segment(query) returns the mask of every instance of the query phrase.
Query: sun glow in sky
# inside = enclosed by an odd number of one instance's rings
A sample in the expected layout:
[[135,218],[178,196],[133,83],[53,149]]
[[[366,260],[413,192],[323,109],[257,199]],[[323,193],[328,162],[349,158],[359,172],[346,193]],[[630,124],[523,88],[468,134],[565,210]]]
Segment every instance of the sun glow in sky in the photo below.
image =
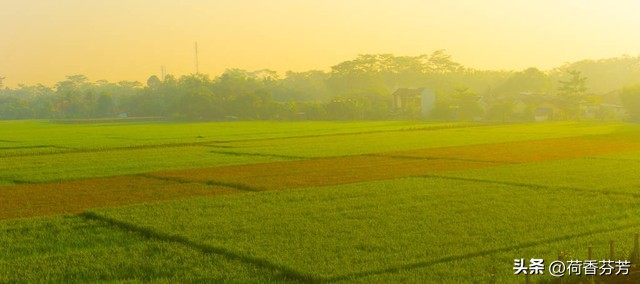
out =
[[169,74],[182,75],[195,72],[194,42],[198,42],[200,71],[216,77],[229,67],[253,70],[267,68],[279,71],[281,75],[286,71],[329,70],[332,65],[355,58],[358,54],[379,53],[414,56],[444,49],[458,62],[473,68],[519,70],[529,67],[549,69],[571,61],[640,54],[640,40],[638,36],[640,1],[624,0],[482,0],[269,0],[188,0],[180,1],[158,0],[55,0],[0,0],[0,77],[6,77],[5,85],[44,83],[49,86],[71,74],[85,74],[92,80],[105,79],[111,81],[132,80],[145,81],[151,75],[159,75],[163,65]]

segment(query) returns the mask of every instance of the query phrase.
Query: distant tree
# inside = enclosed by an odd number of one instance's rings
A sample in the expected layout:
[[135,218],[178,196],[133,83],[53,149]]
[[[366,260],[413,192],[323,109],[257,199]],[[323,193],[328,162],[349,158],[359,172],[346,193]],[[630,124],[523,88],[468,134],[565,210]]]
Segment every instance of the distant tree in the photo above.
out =
[[389,65],[389,55],[383,54],[380,55],[370,54],[359,55],[355,60],[346,61],[331,67],[331,76],[327,79],[327,84],[333,92],[334,96],[345,97],[349,97],[367,92],[373,89],[378,90],[379,93],[391,93],[391,87],[385,78],[394,67]]
[[447,54],[445,50],[437,50],[430,55],[426,63],[426,70],[430,72],[443,73],[462,71],[464,69],[462,65],[451,60],[451,55]]
[[316,70],[303,72],[297,72],[287,71],[285,78],[280,81],[281,85],[274,89],[273,99],[281,101],[288,101],[292,100],[304,102],[309,101],[321,101],[326,102],[333,96],[332,92],[330,91],[326,82],[330,75],[325,72]]
[[124,80],[119,82],[118,81],[118,85],[124,88],[129,89],[136,89],[142,87],[142,85],[140,82],[136,81],[128,81]]
[[253,75],[256,75],[248,71],[234,68],[226,70],[222,75],[214,80],[212,87],[215,93],[226,99],[232,99],[233,97],[246,95],[254,93],[257,90],[263,88],[264,84]]
[[76,74],[78,75],[71,75],[67,76],[67,80],[65,81],[60,82],[59,84],[64,84],[69,85],[73,87],[79,87],[88,82],[88,77],[84,75],[80,74]]
[[159,86],[161,84],[161,80],[155,75],[151,75],[147,80],[147,86],[151,88],[155,88]]
[[215,97],[211,87],[212,81],[208,75],[199,73],[181,77],[178,81],[178,90],[180,94],[180,98],[178,112],[181,117],[197,120],[204,120],[219,117],[219,114],[214,107],[215,105]]
[[115,105],[112,96],[108,94],[104,93],[98,97],[96,104],[96,112],[97,116],[102,117],[113,115],[114,107]]
[[9,96],[0,98],[0,119],[23,119],[28,118],[33,115],[26,99],[13,96]]
[[636,84],[640,84],[640,56],[632,56],[624,55],[624,56],[595,60],[583,60],[567,64],[558,68],[552,72],[552,76],[559,77],[564,77],[567,70],[573,70],[580,71],[582,75],[590,78],[586,83],[587,88],[593,92],[602,94],[622,89],[626,86],[630,86]]
[[349,120],[362,119],[362,114],[361,105],[356,98],[350,98],[338,97],[329,102],[326,106],[326,110],[328,118],[332,120]]
[[620,97],[632,120],[640,122],[640,85],[635,85],[633,86],[625,87],[620,94]]
[[305,115],[305,119],[310,120],[323,120],[327,119],[327,112],[324,104],[317,102],[311,102],[307,103],[303,103],[302,106],[302,111]]
[[260,70],[253,71],[247,73],[248,76],[257,80],[261,80],[266,83],[272,83],[277,81],[280,79],[279,76],[276,71],[268,69],[262,69]]
[[560,105],[570,119],[578,119],[580,102],[586,99],[586,93],[587,89],[586,84],[587,77],[582,76],[581,72],[574,70],[566,71],[569,76],[569,80],[559,80],[558,95]]
[[[595,96],[587,97],[587,88],[599,94],[640,83],[640,57],[624,57],[601,60],[587,60],[569,64],[545,73],[533,67],[519,72],[479,70],[467,68],[456,62],[443,50],[416,56],[395,56],[391,54],[364,54],[335,65],[328,71],[289,72],[282,78],[274,71],[266,69],[253,71],[229,69],[220,76],[210,79],[201,73],[178,77],[168,75],[162,80],[152,75],[144,83],[124,81],[113,83],[103,80],[91,82],[83,75],[72,75],[52,87],[19,85],[16,89],[8,88],[0,76],[0,116],[7,118],[31,118],[92,117],[126,113],[132,116],[159,116],[198,120],[216,120],[231,116],[241,119],[334,119],[339,120],[362,119],[386,119],[390,117],[391,94],[398,88],[429,88],[439,95],[430,118],[442,120],[472,120],[482,116],[490,120],[523,119],[533,118],[533,95],[521,101],[523,92],[542,93],[552,92],[556,97],[538,96],[543,100],[560,106],[568,118],[577,118],[582,104],[598,104]],[[623,94],[625,105],[637,120],[640,115],[634,111],[638,95],[626,89]],[[454,85],[467,87],[454,90]],[[419,110],[416,106],[416,118]]]
[[55,107],[58,113],[59,113],[64,117],[85,117],[89,116],[88,111],[88,107],[84,104],[87,100],[83,93],[88,90],[90,90],[91,85],[88,81],[87,77],[83,75],[72,75],[67,76],[67,80],[56,83],[56,100]]
[[456,120],[470,121],[482,116],[483,116],[484,112],[479,102],[480,97],[476,94],[472,92],[466,86],[461,88],[455,88],[456,92],[452,95],[453,103],[450,107],[454,109],[454,113]]
[[54,106],[55,92],[50,88],[41,84],[35,86],[30,88],[33,92],[31,96],[31,100],[30,105],[34,114],[33,118],[49,118],[54,116]]
[[572,70],[567,72],[570,77],[569,80],[563,80],[559,81],[560,85],[558,89],[560,95],[567,97],[583,97],[587,91],[586,82],[587,78],[581,75],[580,71]]
[[495,91],[497,93],[503,97],[517,98],[522,92],[543,93],[548,90],[550,84],[549,77],[544,73],[536,68],[529,68],[520,72],[513,73],[509,79]]
[[504,100],[502,101],[494,102],[487,111],[485,116],[487,120],[500,121],[504,122],[510,119],[514,112],[514,105],[512,101],[508,100]]

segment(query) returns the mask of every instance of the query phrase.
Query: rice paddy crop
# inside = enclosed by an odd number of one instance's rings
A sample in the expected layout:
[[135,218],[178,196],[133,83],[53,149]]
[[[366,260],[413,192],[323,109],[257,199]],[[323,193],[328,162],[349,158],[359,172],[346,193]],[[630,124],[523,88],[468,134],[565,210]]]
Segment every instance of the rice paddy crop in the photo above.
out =
[[640,150],[640,140],[634,141],[616,139],[617,137],[603,135],[602,139],[594,139],[591,137],[579,137],[500,143],[496,143],[466,146],[437,148],[432,148],[419,150],[385,153],[381,154],[384,156],[394,156],[451,159],[461,159],[496,162],[503,163],[523,163],[576,158],[624,152],[628,152]]
[[[376,271],[433,262],[449,258],[461,258],[478,252],[529,247],[559,239],[566,239],[640,224],[637,218],[640,208],[637,200],[595,193],[576,195],[573,191],[536,189],[432,178],[415,178],[311,189],[269,192],[125,207],[117,209],[90,211],[104,218],[128,223],[169,236],[179,236],[191,241],[249,256],[271,263],[275,266],[283,266],[312,279],[348,278],[352,275],[365,275]],[[162,219],[150,217],[162,215]]]
[[[507,125],[483,125],[472,123],[381,122],[291,122],[174,123],[159,121],[99,121],[83,124],[60,124],[41,121],[1,121],[0,132],[0,283],[31,282],[122,282],[359,283],[524,283],[524,278],[513,274],[513,259],[539,257],[551,261],[562,251],[584,259],[589,245],[597,256],[607,257],[609,240],[615,240],[618,256],[629,255],[632,235],[640,230],[640,182],[636,179],[640,168],[640,126],[631,124],[575,123],[550,123]],[[547,275],[532,280],[550,280]]]
[[578,189],[582,191],[597,191],[607,193],[615,192],[636,195],[640,195],[640,180],[635,178],[640,170],[640,161],[634,160],[589,158],[574,159],[512,165],[508,165],[499,167],[450,173],[443,173],[442,175],[467,179],[484,181],[492,183],[507,183],[535,185],[557,188],[564,187]]
[[410,129],[419,129],[461,127],[473,125],[468,123],[438,123],[406,122],[402,121],[394,122],[262,122],[241,122],[181,123],[161,122],[86,124],[58,124],[45,121],[0,121],[0,157],[3,152],[13,149],[31,147],[31,151],[38,152],[51,152],[51,147],[59,147],[62,152],[64,148],[75,149],[102,149],[141,146],[192,143],[201,143],[221,141],[255,140],[307,136],[318,136],[351,133],[383,132]]
[[[593,250],[592,258],[599,260],[610,259],[625,260],[633,250],[633,236],[640,228],[639,226],[601,232],[573,238],[542,243],[534,246],[493,251],[485,251],[459,258],[444,259],[438,262],[427,262],[416,265],[409,265],[399,269],[381,270],[362,275],[355,275],[351,277],[334,278],[336,283],[452,283],[526,283],[526,275],[513,275],[514,258],[535,258],[544,259],[546,267],[553,261],[559,260],[561,251],[568,259],[587,260],[589,247]],[[530,280],[532,284],[545,280],[551,283],[560,280],[569,280],[568,277],[554,278],[546,271],[544,275],[531,275]],[[614,239],[614,255],[610,256],[609,243]],[[622,277],[610,276],[601,276],[608,280],[620,279]],[[582,275],[582,280],[588,284],[589,278]]]
[[75,216],[59,216],[15,221],[0,221],[0,283],[83,283],[106,282],[145,282],[164,283],[187,282],[239,282],[248,283],[283,282],[287,281],[275,271],[258,267],[220,255],[201,251],[197,249],[170,242],[154,240],[135,233],[114,229],[101,223]]
[[305,157],[329,157],[412,150],[419,150],[429,148],[438,148],[476,145],[559,138],[591,136],[595,135],[616,134],[621,137],[640,131],[640,128],[634,125],[607,125],[571,123],[555,123],[551,124],[541,124],[504,125],[463,128],[440,129],[425,131],[417,130],[388,133],[378,132],[335,136],[303,137],[286,139],[260,140],[233,143],[234,148],[227,150],[232,152],[243,153],[256,153],[278,155],[289,155]]
[[228,183],[242,185],[260,190],[287,189],[312,186],[333,185],[366,181],[425,175],[425,174],[459,170],[497,166],[493,163],[453,160],[438,160],[404,159],[370,156],[353,156],[347,157],[278,162],[232,166],[158,172],[150,173],[151,176],[188,181],[197,181],[207,183]]
[[188,183],[179,183],[135,176],[124,176],[111,178],[93,179],[66,182],[42,184],[29,184],[10,186],[0,186],[0,202],[3,206],[0,212],[0,220],[4,219],[25,218],[46,215],[77,213],[89,208],[117,206],[128,204],[187,198],[195,196],[228,194],[236,191],[227,187]]
[[210,152],[212,148],[201,146],[187,146],[183,147],[168,147],[144,149],[127,149],[58,154],[35,155],[16,157],[0,157],[0,179],[20,183],[38,183],[55,182],[87,178],[110,177],[114,176],[138,174],[156,170],[177,169],[188,169],[192,168],[256,163],[285,160],[285,158],[266,156],[227,155]]

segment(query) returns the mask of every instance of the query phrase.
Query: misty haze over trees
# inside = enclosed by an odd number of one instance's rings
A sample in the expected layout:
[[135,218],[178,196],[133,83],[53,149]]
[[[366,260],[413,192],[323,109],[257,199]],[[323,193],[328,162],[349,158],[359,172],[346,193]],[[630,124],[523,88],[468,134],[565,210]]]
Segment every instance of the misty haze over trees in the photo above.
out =
[[[164,77],[152,76],[145,83],[125,81],[114,83],[102,80],[92,82],[84,75],[73,75],[51,87],[40,85],[12,88],[4,87],[0,76],[0,119],[42,119],[97,118],[122,116],[137,117],[159,117],[172,119],[199,120],[350,120],[416,119],[421,118],[419,110],[394,108],[391,95],[399,88],[428,88],[437,94],[435,107],[426,119],[447,120],[531,121],[543,116],[553,120],[606,119],[625,119],[640,120],[640,57],[627,56],[598,60],[586,60],[567,64],[546,72],[533,68],[520,71],[491,71],[470,69],[454,61],[443,51],[437,51],[429,55],[412,56],[396,56],[389,54],[361,55],[354,59],[337,64],[328,71],[287,72],[283,77],[270,70],[249,71],[231,68],[215,79],[203,74],[186,75],[178,78],[170,75]],[[618,115],[624,105],[624,116]],[[550,117],[546,112],[556,114]]]

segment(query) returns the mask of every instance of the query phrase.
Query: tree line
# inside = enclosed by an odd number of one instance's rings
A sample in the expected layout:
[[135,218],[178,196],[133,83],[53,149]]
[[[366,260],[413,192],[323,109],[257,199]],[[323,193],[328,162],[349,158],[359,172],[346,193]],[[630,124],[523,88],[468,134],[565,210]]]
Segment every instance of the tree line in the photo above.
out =
[[166,74],[163,79],[153,74],[145,83],[127,81],[109,82],[104,80],[90,81],[85,75],[72,75],[50,87],[41,84],[11,88],[3,86],[0,76],[0,119],[49,119],[96,118],[121,116],[140,117],[159,117],[173,119],[196,120],[371,120],[420,118],[419,113],[399,112],[393,108],[392,93],[399,88],[429,88],[437,94],[436,106],[427,119],[442,120],[532,120],[532,113],[514,111],[527,95],[525,103],[531,106],[547,101],[562,109],[566,119],[579,118],[579,104],[596,104],[602,95],[616,96],[625,105],[631,118],[640,120],[640,57],[625,56],[599,60],[585,60],[567,64],[545,72],[534,68],[517,71],[494,71],[469,68],[452,60],[450,55],[440,50],[427,55],[411,56],[395,56],[391,54],[376,54],[362,55],[334,66],[328,71],[286,72],[282,78],[277,72],[268,69],[253,71],[230,69],[214,79],[205,74],[191,74],[178,77]]

